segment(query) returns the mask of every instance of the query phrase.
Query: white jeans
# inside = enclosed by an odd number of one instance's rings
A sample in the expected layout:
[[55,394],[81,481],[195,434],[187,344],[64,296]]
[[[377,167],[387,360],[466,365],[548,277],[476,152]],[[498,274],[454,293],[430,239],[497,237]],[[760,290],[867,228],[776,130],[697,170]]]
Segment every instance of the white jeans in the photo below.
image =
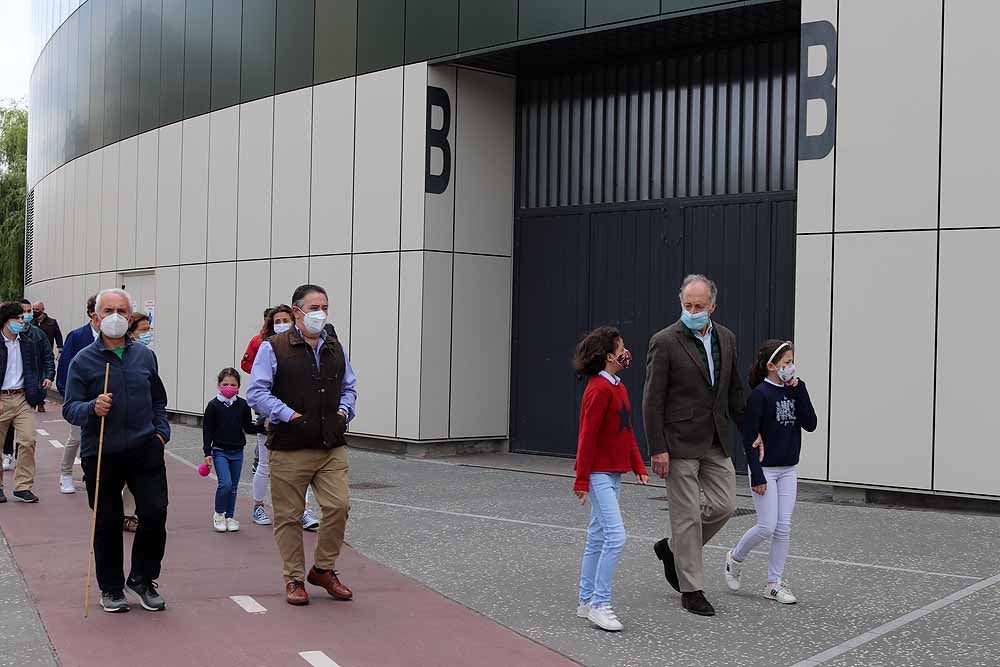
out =
[[266,497],[269,478],[268,452],[265,445],[266,436],[259,433],[257,442],[258,454],[258,458],[257,468],[253,476],[252,485],[252,497],[255,503],[262,503]]
[[797,472],[794,466],[786,467],[764,467],[763,471],[767,485],[764,496],[752,493],[753,500],[757,514],[757,524],[745,533],[733,551],[733,557],[738,561],[743,562],[755,546],[767,539],[771,540],[769,563],[768,583],[777,582],[781,580],[790,545],[790,525],[797,494]]

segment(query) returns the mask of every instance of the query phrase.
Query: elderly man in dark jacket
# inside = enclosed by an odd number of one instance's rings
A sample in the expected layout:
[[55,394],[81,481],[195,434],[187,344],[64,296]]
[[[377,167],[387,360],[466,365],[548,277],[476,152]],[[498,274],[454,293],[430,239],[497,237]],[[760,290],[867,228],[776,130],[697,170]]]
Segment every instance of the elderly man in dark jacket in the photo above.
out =
[[[28,503],[39,502],[32,490],[35,473],[35,421],[33,409],[44,401],[45,393],[51,382],[42,365],[42,356],[37,339],[30,332],[24,321],[20,303],[7,303],[0,307],[0,321],[4,345],[0,349],[0,368],[3,374],[0,389],[0,439],[5,439],[9,430],[13,426],[18,454],[14,475],[15,488],[13,495],[16,500]],[[0,504],[6,500],[0,475]]]
[[717,288],[712,281],[700,274],[685,278],[681,292],[682,315],[680,321],[654,335],[650,340],[643,403],[643,416],[654,473],[666,478],[671,527],[671,540],[663,539],[655,545],[656,556],[664,563],[665,576],[672,587],[682,593],[682,605],[688,612],[706,616],[714,615],[715,611],[703,594],[703,547],[726,523],[735,509],[735,472],[729,447],[729,422],[734,419],[740,425],[745,408],[745,394],[737,360],[735,335],[728,329],[711,321],[716,304]]
[[[106,612],[121,612],[130,610],[122,588],[132,593],[146,610],[157,611],[166,608],[156,586],[166,543],[167,483],[163,449],[171,435],[166,415],[167,395],[158,373],[156,358],[146,346],[135,344],[127,334],[129,316],[132,311],[130,296],[122,290],[104,290],[97,295],[96,312],[100,322],[100,337],[77,354],[69,368],[63,414],[67,421],[81,428],[81,459],[90,506],[94,505],[99,440],[102,417],[105,423],[99,499],[94,546],[97,579],[102,593],[101,605]],[[127,579],[123,575],[122,511],[122,486],[126,484],[134,496],[139,523],[132,548],[131,571]],[[104,392],[105,370],[110,365],[108,391]]]

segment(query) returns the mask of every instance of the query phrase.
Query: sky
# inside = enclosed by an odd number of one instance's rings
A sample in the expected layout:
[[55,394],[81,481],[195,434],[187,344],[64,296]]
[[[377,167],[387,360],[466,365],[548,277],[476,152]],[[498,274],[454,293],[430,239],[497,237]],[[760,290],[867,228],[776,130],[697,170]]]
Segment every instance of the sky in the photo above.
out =
[[32,59],[30,13],[30,0],[0,0],[0,98],[11,98],[27,101],[29,78],[33,64]]

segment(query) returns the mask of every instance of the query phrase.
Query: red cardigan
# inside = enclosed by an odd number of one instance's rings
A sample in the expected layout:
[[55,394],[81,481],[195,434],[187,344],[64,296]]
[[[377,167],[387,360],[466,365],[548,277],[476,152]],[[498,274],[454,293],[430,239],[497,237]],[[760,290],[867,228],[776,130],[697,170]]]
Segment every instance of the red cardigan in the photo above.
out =
[[633,431],[629,398],[623,383],[612,384],[605,376],[597,375],[590,379],[584,393],[581,410],[574,491],[589,491],[589,477],[592,472],[606,472],[619,473],[631,471],[638,475],[647,474]]

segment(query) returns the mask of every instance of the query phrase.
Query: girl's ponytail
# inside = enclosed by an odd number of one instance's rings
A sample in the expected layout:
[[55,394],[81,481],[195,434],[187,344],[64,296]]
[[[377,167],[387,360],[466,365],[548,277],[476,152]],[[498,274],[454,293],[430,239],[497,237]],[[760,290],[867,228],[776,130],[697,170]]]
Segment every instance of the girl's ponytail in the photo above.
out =
[[789,351],[793,349],[790,343],[774,339],[770,339],[763,342],[759,348],[753,364],[749,370],[748,379],[749,385],[751,389],[762,383],[768,374],[767,366],[775,355],[779,348],[784,348]]

